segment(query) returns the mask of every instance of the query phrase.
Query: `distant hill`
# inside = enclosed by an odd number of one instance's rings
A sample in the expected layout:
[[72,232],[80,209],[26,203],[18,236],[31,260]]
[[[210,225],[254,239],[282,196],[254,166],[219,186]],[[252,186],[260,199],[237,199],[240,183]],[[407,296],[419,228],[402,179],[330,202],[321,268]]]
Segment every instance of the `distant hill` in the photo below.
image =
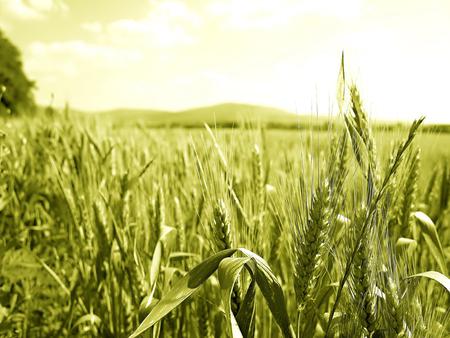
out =
[[277,108],[262,106],[245,104],[227,103],[222,104],[197,108],[187,110],[176,113],[171,117],[171,121],[185,122],[194,121],[205,122],[210,124],[217,123],[219,124],[224,123],[255,122],[287,122],[291,123],[297,120],[299,116]]
[[202,126],[204,122],[212,125],[216,124],[219,126],[230,126],[245,123],[265,123],[291,125],[299,122],[299,116],[277,108],[256,105],[232,103],[224,103],[210,106],[201,107],[175,112],[156,110],[126,109],[119,109],[98,113],[94,116],[111,119],[113,122],[122,123],[140,123],[152,126],[180,126],[189,127]]
[[153,120],[157,121],[164,120],[168,114],[173,114],[168,111],[159,110],[141,109],[136,109],[120,108],[117,109],[95,113],[92,113],[93,116],[110,119],[114,121],[121,122],[135,122],[140,120],[145,121]]
[[[328,116],[311,114],[298,115],[278,108],[258,105],[234,103],[223,103],[214,105],[178,111],[155,110],[149,109],[136,109],[124,108],[98,112],[83,113],[71,109],[71,113],[81,114],[88,117],[93,117],[100,120],[106,119],[119,126],[136,125],[151,127],[177,127],[192,128],[203,127],[204,122],[211,126],[224,127],[237,127],[247,123],[252,124],[261,124],[270,128],[297,129],[329,130],[330,122],[336,125],[343,125],[342,119]],[[378,130],[392,130],[400,128],[409,128],[409,123],[404,121],[378,121],[373,121],[372,128]],[[422,132],[437,133],[450,133],[450,124],[435,124],[424,124],[421,128]],[[39,107],[40,112],[44,113],[46,108]]]

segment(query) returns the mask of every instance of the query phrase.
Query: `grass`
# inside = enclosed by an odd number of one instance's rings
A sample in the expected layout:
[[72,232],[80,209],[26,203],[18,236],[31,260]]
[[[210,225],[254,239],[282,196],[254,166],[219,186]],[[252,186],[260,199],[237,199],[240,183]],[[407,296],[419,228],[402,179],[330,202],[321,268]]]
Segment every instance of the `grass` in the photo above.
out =
[[349,91],[348,110],[341,122],[328,124],[327,131],[253,128],[217,129],[154,129],[70,116],[5,120],[0,127],[0,335],[6,337],[129,337],[222,337],[445,337],[450,335],[449,307],[450,207],[449,134],[421,133],[419,120],[408,129],[373,130],[355,88]]

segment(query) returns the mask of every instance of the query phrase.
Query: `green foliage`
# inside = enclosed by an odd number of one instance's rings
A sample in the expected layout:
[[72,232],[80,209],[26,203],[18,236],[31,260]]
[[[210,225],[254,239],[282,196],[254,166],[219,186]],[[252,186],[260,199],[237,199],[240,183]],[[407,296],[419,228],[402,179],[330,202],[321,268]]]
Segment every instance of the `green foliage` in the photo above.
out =
[[425,277],[434,280],[440,284],[450,292],[450,279],[444,275],[438,272],[434,271],[428,271],[426,272],[420,273],[409,277],[409,278],[420,277]]
[[7,38],[0,29],[0,115],[10,114],[14,115],[27,112],[31,112],[35,107],[32,91],[35,85],[34,82],[28,79],[24,72],[20,53],[16,46],[14,46]]

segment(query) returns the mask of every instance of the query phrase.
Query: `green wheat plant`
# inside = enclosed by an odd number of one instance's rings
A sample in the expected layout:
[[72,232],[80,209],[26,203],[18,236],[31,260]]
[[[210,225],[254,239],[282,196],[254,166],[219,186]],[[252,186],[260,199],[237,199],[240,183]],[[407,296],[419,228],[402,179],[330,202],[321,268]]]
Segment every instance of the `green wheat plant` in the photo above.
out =
[[119,125],[93,117],[66,113],[50,117],[6,119],[0,122],[0,337],[316,337],[450,337],[450,159],[448,134],[421,133],[423,118],[387,131],[371,120],[364,106],[363,95],[354,84],[349,85],[342,58],[338,82],[339,115],[329,119],[321,131],[307,124],[292,130],[271,129],[261,124],[242,124],[230,129],[208,126],[199,129],[153,128],[142,125]]

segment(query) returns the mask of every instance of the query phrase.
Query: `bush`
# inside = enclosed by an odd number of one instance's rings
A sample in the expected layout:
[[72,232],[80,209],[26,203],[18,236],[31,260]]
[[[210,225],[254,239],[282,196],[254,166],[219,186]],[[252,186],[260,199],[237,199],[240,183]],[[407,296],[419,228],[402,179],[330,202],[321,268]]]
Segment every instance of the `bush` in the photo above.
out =
[[24,72],[20,52],[16,46],[9,41],[2,31],[0,31],[0,114],[11,114],[16,115],[21,112],[30,111],[35,107],[34,99],[32,91],[35,85],[35,83],[27,78]]

